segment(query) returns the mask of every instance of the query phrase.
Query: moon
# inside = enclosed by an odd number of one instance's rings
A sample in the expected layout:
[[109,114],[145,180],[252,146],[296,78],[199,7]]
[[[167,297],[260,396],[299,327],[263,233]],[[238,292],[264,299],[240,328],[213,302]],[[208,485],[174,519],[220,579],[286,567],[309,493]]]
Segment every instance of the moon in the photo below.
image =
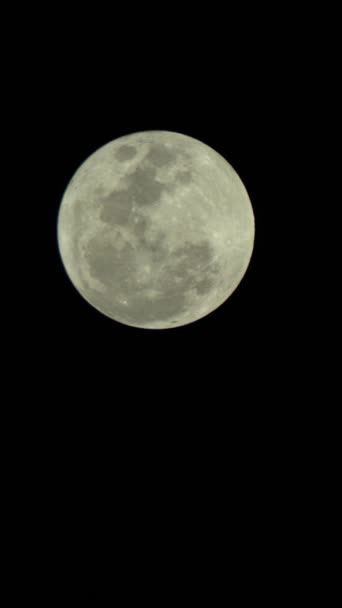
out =
[[252,256],[255,228],[253,209],[246,189],[237,173],[224,157],[203,142],[183,134],[166,131],[145,131],[123,136],[102,146],[87,158],[74,174],[66,188],[59,209],[57,223],[57,241],[62,262],[68,276],[77,290],[89,304],[108,317],[128,326],[149,329],[164,329],[187,325],[204,317],[219,307],[229,298],[244,276]]

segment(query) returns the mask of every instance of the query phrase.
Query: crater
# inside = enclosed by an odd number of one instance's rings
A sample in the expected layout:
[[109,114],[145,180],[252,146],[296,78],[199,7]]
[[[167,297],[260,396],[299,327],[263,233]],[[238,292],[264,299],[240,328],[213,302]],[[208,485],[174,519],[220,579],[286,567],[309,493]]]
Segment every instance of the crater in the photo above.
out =
[[173,255],[180,259],[178,265],[185,269],[197,271],[209,264],[213,257],[212,250],[210,244],[206,240],[201,243],[186,243],[181,247],[176,250]]
[[105,314],[119,322],[125,323],[129,325],[148,327],[152,322],[167,321],[171,318],[184,312],[186,305],[185,297],[181,295],[175,295],[171,297],[161,297],[152,299],[143,294],[136,294],[132,299],[132,295],[126,297],[127,304],[123,304],[118,296],[119,291],[111,290],[106,295],[93,291],[85,293],[85,296],[91,303]]
[[86,247],[84,254],[86,261],[89,266],[89,272],[94,278],[102,282],[107,289],[112,288],[129,289],[132,281],[134,260],[134,252],[132,246],[126,242],[121,243],[120,248],[114,245],[101,234],[90,239]]
[[200,244],[193,244],[189,243],[176,250],[169,259],[168,263],[165,267],[165,272],[162,279],[162,287],[166,289],[177,286],[177,289],[182,290],[189,289],[194,282],[199,286],[199,291],[205,292],[206,288],[210,289],[208,281],[205,282],[206,277],[202,275],[203,268],[209,266],[213,256],[209,243],[205,241]]
[[127,189],[122,191],[117,191],[112,193],[106,197],[101,199],[102,208],[100,214],[100,219],[105,222],[113,225],[117,224],[122,225],[127,223],[132,210],[133,203],[131,195]]
[[117,150],[115,155],[116,159],[120,161],[120,162],[130,160],[136,155],[137,151],[135,147],[131,145],[124,144]]
[[159,168],[164,166],[176,160],[176,151],[172,151],[164,145],[158,144],[153,144],[145,158],[153,163],[153,165]]
[[168,251],[165,245],[166,240],[166,236],[163,232],[159,232],[159,233],[152,236],[146,232],[140,240],[139,245],[141,248],[147,251],[151,258],[151,261],[158,263],[161,259],[165,259],[167,255]]
[[142,206],[147,206],[159,201],[162,191],[165,190],[165,185],[155,180],[156,171],[152,168],[140,168],[138,167],[130,177],[130,182],[127,191],[133,198],[135,203]]
[[144,325],[150,322],[160,321],[164,321],[184,311],[186,303],[185,295],[173,292],[167,292],[162,296],[151,298],[147,297],[147,295],[143,293],[136,296],[131,300],[130,310],[132,322]]
[[[219,269],[215,263],[210,265],[213,256],[210,243],[204,241],[198,244],[188,243],[176,251],[166,265],[162,277],[155,287],[153,282],[146,287],[137,283],[137,264],[136,251],[127,243],[123,242],[122,247],[118,248],[103,234],[94,237],[89,241],[84,255],[88,263],[91,276],[102,282],[106,291],[100,294],[88,289],[87,295],[104,313],[118,321],[136,326],[143,326],[148,327],[151,323],[170,321],[177,319],[187,310],[189,289],[195,289],[198,295],[203,296],[211,291],[215,282],[214,273]],[[146,240],[150,252],[155,249],[156,259],[160,259],[164,234],[159,234],[154,241]],[[206,275],[202,272],[206,267]],[[142,226],[146,227],[142,219]]]
[[82,204],[82,200],[78,199],[76,199],[73,204],[72,207],[72,216],[74,224],[79,227],[83,224],[84,218],[84,210],[81,208],[85,205]]
[[208,294],[211,290],[213,286],[214,282],[213,279],[208,276],[208,277],[203,278],[198,282],[196,283],[195,288],[198,295],[204,295]]
[[149,222],[148,222],[146,218],[140,214],[135,214],[135,216],[133,220],[133,228],[134,234],[137,238],[139,240],[144,241]]
[[187,184],[191,182],[192,180],[192,173],[189,171],[182,171],[176,174],[176,180],[182,184]]
[[113,289],[109,289],[106,293],[100,293],[94,290],[84,292],[85,297],[97,308],[102,312],[107,315],[111,318],[120,321],[120,317],[124,323],[125,321],[125,314],[127,309],[127,305],[120,301],[120,296],[122,296],[122,292]]
[[138,167],[129,177],[126,189],[114,192],[99,200],[103,206],[99,217],[104,221],[110,224],[122,224],[128,222],[132,209],[133,203],[142,207],[151,205],[159,201],[163,191],[167,190],[167,186],[155,180],[156,170],[148,167]]

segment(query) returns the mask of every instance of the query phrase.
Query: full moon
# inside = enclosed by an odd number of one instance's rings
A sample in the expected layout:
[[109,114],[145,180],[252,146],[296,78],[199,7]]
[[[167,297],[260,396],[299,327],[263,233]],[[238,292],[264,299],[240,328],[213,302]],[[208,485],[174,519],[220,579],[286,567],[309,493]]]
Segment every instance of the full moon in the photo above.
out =
[[165,131],[148,131],[126,135],[104,145],[87,158],[75,173],[65,190],[58,213],[57,236],[59,251],[66,273],[77,290],[89,304],[108,317],[129,326],[150,329],[164,329],[187,325],[204,317],[222,305],[238,286],[248,267],[253,250],[255,225],[252,207],[248,194],[239,176],[227,160],[205,143],[183,134]]

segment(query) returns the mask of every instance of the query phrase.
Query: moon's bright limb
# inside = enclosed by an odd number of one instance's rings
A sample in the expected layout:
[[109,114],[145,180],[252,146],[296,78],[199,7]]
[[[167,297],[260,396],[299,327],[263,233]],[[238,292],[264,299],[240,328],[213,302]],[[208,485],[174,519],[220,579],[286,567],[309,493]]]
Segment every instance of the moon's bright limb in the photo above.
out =
[[224,158],[205,144],[188,136],[172,132],[150,131],[131,134],[112,141],[96,151],[77,170],[66,189],[59,210],[57,232],[59,249],[66,272],[77,289],[90,304],[107,316],[126,325],[144,328],[161,329],[186,325],[203,317],[220,306],[233,292],[246,272],[252,253],[254,241],[254,215],[248,194],[239,176]]

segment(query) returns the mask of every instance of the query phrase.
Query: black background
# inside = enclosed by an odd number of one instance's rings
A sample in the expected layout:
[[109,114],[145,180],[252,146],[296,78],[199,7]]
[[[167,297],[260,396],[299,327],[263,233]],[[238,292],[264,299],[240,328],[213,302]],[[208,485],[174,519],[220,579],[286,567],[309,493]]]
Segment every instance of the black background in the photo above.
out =
[[[16,433],[21,429],[27,448],[21,463],[22,484],[28,483],[27,497],[43,496],[39,509],[40,517],[48,520],[49,539],[61,549],[65,560],[79,553],[89,556],[89,546],[103,537],[126,535],[115,574],[124,577],[131,566],[130,541],[139,564],[143,561],[150,542],[148,530],[160,527],[164,540],[154,547],[157,554],[178,541],[178,560],[188,544],[200,551],[211,539],[198,529],[201,509],[208,508],[212,535],[227,535],[241,519],[239,533],[254,549],[262,544],[262,525],[267,526],[286,499],[284,491],[303,432],[304,419],[299,413],[295,385],[300,341],[294,331],[300,319],[292,261],[295,227],[288,217],[288,201],[294,199],[294,168],[288,166],[300,144],[292,127],[304,112],[298,91],[302,75],[299,56],[292,53],[298,33],[295,20],[287,21],[283,13],[241,5],[241,14],[221,9],[173,7],[112,9],[111,13],[82,7],[82,14],[37,14],[37,23],[19,57],[19,71],[18,119],[25,125],[31,158],[29,179],[24,186],[30,190],[36,230],[30,249],[35,258],[26,277],[30,299],[19,315],[24,328],[19,338],[13,360],[21,359],[25,371],[13,389],[28,396],[17,400]],[[239,174],[249,193],[255,216],[255,247],[247,273],[235,292],[218,310],[190,325],[168,330],[146,330],[127,327],[102,315],[81,298],[66,275],[57,249],[56,226],[58,209],[67,184],[78,167],[95,149],[124,134],[151,129],[176,131],[201,140],[222,154]],[[90,579],[78,589],[94,594],[102,585]],[[186,541],[178,536],[182,520],[187,529]],[[243,543],[237,544],[236,560],[242,559]],[[75,578],[72,566],[60,577]],[[290,523],[282,523],[283,534],[290,534]],[[105,552],[116,551],[110,543]]]
[[[277,285],[281,270],[282,190],[279,186],[279,149],[286,147],[286,85],[275,76],[282,68],[282,56],[271,64],[268,50],[256,52],[255,41],[246,44],[249,35],[238,36],[231,46],[226,32],[218,30],[215,37],[194,26],[174,22],[164,19],[158,28],[152,21],[148,28],[126,29],[123,22],[117,25],[109,40],[99,34],[91,36],[89,30],[73,39],[74,31],[62,32],[57,51],[41,76],[40,91],[40,136],[45,179],[43,195],[40,204],[45,253],[41,265],[42,286],[46,304],[39,317],[44,327],[43,341],[53,357],[53,369],[61,367],[60,382],[76,388],[75,374],[84,374],[85,381],[79,383],[77,403],[88,393],[87,384],[93,382],[99,392],[103,389],[121,411],[126,391],[133,391],[130,402],[147,402],[156,401],[159,410],[165,400],[174,407],[192,408],[200,399],[201,407],[219,405],[228,396],[236,381],[246,388],[262,372],[261,360],[274,364],[272,349],[279,353],[284,320]],[[151,129],[178,131],[202,140],[223,155],[235,168],[248,190],[255,214],[256,232],[254,253],[245,278],[226,303],[207,317],[188,326],[164,331],[143,330],[127,327],[103,317],[80,297],[68,279],[59,259],[56,240],[56,222],[59,205],[68,181],[81,163],[98,147],[127,133]],[[107,408],[106,399],[98,397],[99,407]]]
[[[33,301],[32,338],[25,343],[25,353],[38,372],[29,378],[38,394],[36,415],[40,426],[45,415],[49,430],[45,437],[61,435],[70,451],[86,445],[85,458],[96,444],[99,450],[125,450],[125,440],[129,443],[128,458],[136,441],[144,454],[155,441],[154,456],[169,444],[170,455],[178,452],[172,442],[191,447],[193,442],[223,451],[246,441],[257,442],[256,428],[266,433],[274,416],[283,420],[282,407],[288,384],[293,313],[286,282],[291,271],[287,211],[289,188],[288,154],[295,146],[292,137],[293,111],[299,112],[295,76],[290,67],[289,47],[280,29],[256,29],[251,15],[245,29],[241,15],[221,24],[217,15],[203,13],[199,22],[192,15],[149,16],[144,10],[131,21],[122,14],[106,19],[101,14],[85,20],[67,19],[53,29],[43,29],[25,72],[26,119],[39,154],[30,180],[35,189],[35,210],[39,228],[34,246],[36,287],[30,291],[39,294]],[[187,326],[166,330],[146,330],[124,326],[98,313],[78,294],[65,273],[57,248],[56,231],[57,214],[65,188],[76,169],[94,150],[121,135],[151,129],[177,131],[199,139],[218,151],[233,165],[247,188],[255,214],[255,244],[252,259],[244,279],[226,303],[206,317]]]
[[[274,164],[271,125],[266,122],[265,111],[257,103],[252,109],[250,99],[255,90],[253,81],[236,96],[234,87],[239,91],[239,84],[228,76],[221,82],[200,73],[193,83],[183,71],[177,77],[159,76],[163,63],[153,69],[147,67],[122,75],[114,71],[111,84],[102,87],[95,79],[92,92],[88,92],[87,81],[73,83],[65,99],[61,100],[62,113],[56,119],[52,150],[49,156],[49,201],[43,200],[48,208],[48,269],[44,267],[48,282],[45,287],[48,298],[47,323],[56,348],[54,353],[62,368],[68,360],[67,373],[72,377],[76,370],[89,370],[85,377],[85,385],[93,380],[99,391],[105,386],[108,399],[114,399],[122,411],[121,400],[129,401],[134,405],[139,402],[139,413],[153,400],[158,408],[195,407],[218,406],[221,400],[219,393],[225,385],[226,398],[238,377],[247,381],[251,372],[260,366],[260,358],[270,357],[275,328],[281,314],[274,288],[278,253],[272,242],[279,220],[276,206],[280,204],[272,169]],[[107,142],[127,133],[150,129],[177,131],[202,140],[219,152],[234,166],[247,188],[253,205],[256,224],[255,250],[247,274],[233,295],[224,305],[204,319],[184,327],[162,331],[144,330],[127,327],[103,317],[80,297],[65,274],[58,255],[56,240],[56,218],[61,198],[68,181],[78,166],[93,151]],[[100,407],[106,407],[106,399],[100,400]],[[82,380],[78,389],[83,392],[85,386]],[[112,381],[116,387],[114,391],[110,388]]]

